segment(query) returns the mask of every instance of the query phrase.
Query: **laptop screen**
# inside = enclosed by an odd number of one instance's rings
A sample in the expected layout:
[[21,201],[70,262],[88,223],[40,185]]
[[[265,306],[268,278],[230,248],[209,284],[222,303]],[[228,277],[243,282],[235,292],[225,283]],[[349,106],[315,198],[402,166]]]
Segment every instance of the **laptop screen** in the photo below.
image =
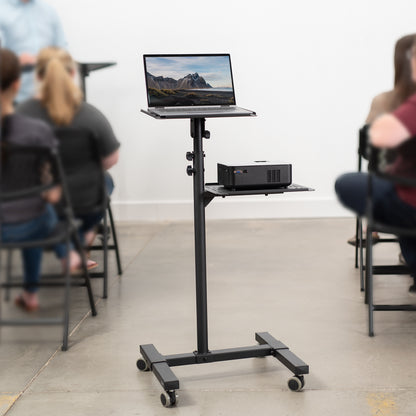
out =
[[215,54],[199,55],[144,55],[144,64],[148,103],[149,107],[203,106],[210,105],[236,105],[233,83],[230,54]]

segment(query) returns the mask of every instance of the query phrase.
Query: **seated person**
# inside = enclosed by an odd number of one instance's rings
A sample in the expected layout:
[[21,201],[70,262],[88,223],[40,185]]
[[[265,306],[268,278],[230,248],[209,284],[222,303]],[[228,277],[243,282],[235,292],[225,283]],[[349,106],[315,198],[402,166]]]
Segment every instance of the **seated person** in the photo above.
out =
[[[369,125],[378,117],[383,114],[394,111],[400,105],[416,92],[416,84],[412,77],[409,53],[416,35],[412,34],[401,37],[396,43],[394,51],[394,85],[393,89],[379,94],[372,100],[370,110],[365,123]],[[373,243],[377,242],[380,238],[377,232],[373,232]],[[348,243],[355,246],[356,242],[355,236],[348,240]]]
[[[41,50],[37,58],[36,75],[40,85],[38,96],[21,103],[16,112],[45,121],[53,128],[61,127],[86,128],[92,130],[97,138],[103,169],[107,170],[117,163],[120,143],[116,138],[108,121],[102,113],[93,106],[83,101],[82,92],[74,82],[75,70],[75,63],[67,51],[56,47],[49,47]],[[92,245],[95,235],[94,229],[102,219],[102,214],[82,215],[81,238],[87,246]],[[107,173],[106,178],[107,190],[110,195],[114,187],[111,176]],[[94,262],[90,259],[88,265],[92,268]]]
[[[23,115],[14,113],[13,102],[20,87],[20,64],[18,58],[12,51],[5,49],[0,49],[0,67],[1,87],[0,91],[1,117],[1,135],[2,141],[17,144],[26,145],[45,146],[56,148],[57,142],[50,127],[42,121],[32,119]],[[51,204],[58,202],[61,192],[60,188],[56,187],[44,193],[43,197],[24,200],[5,202],[0,205],[1,224],[0,237],[3,242],[9,242],[30,241],[47,237],[57,224],[57,216]],[[29,311],[38,310],[39,304],[36,285],[39,281],[42,253],[42,248],[28,248],[22,250],[24,272],[25,290],[15,300],[17,305]],[[54,248],[58,258],[62,259],[63,267],[65,267],[66,255],[66,245],[59,245]],[[70,269],[76,269],[80,264],[80,256],[74,251],[70,251]]]
[[[376,147],[387,149],[395,149],[397,156],[390,172],[399,176],[416,177],[416,166],[414,162],[416,154],[416,93],[391,113],[380,116],[372,123],[369,133],[371,144]],[[375,176],[373,183],[373,193],[374,215],[375,220],[389,225],[403,227],[416,227],[416,188],[393,185],[390,181]],[[366,215],[367,173],[356,172],[345,174],[338,178],[335,185],[336,192],[341,202],[360,216]],[[399,241],[403,256],[413,273],[416,273],[416,239],[411,237],[400,237]],[[416,83],[416,42],[414,42],[411,51],[411,66],[413,79]]]

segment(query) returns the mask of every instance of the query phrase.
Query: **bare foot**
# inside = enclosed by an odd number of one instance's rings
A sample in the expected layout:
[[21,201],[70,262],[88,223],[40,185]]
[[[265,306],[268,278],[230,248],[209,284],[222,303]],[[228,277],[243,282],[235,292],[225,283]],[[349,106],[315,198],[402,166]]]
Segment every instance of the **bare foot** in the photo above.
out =
[[92,245],[96,236],[96,232],[93,228],[93,230],[87,231],[84,236],[85,240],[86,247],[88,247]]
[[28,312],[32,312],[38,310],[39,308],[39,301],[37,293],[32,293],[25,291],[24,290],[15,300],[15,304]]
[[[80,254],[76,251],[74,250],[70,250],[68,258],[69,258],[69,269],[70,271],[75,270],[79,268],[81,264],[81,258]],[[63,258],[62,261],[62,268],[64,274],[66,270],[67,261],[67,258]]]

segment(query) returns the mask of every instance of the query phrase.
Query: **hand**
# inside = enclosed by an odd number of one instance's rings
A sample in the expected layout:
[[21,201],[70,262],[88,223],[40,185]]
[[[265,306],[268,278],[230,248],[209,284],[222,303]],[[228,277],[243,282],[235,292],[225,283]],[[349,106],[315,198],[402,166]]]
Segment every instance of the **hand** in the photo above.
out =
[[36,63],[36,56],[28,53],[22,53],[19,58],[20,62],[20,63],[22,66],[29,65],[35,65]]
[[43,192],[42,197],[48,202],[52,204],[55,204],[59,202],[62,194],[62,190],[60,186],[56,186],[47,191]]

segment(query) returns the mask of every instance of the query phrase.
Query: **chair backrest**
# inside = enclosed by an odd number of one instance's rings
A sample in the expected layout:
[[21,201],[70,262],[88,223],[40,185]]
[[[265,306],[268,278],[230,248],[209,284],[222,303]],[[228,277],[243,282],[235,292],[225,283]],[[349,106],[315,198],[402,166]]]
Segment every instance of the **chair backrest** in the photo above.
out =
[[59,142],[59,152],[62,162],[70,197],[71,204],[75,215],[81,215],[98,212],[105,209],[107,202],[107,195],[105,190],[104,171],[102,167],[100,154],[98,149],[97,140],[92,132],[87,129],[67,127],[64,127],[55,129],[55,134]]
[[[371,125],[370,124],[366,124],[359,129],[359,142],[358,151],[359,157],[369,161],[372,148],[370,141],[369,133]],[[378,152],[378,157],[383,161],[385,165],[392,163],[395,159],[397,155],[395,149],[384,149],[379,151]]]
[[2,141],[0,151],[1,157],[0,168],[0,202],[4,202],[33,197],[57,185],[61,184],[58,155],[54,150],[49,147],[20,145],[10,143]]
[[368,134],[370,126],[371,125],[367,124],[365,125],[359,129],[359,139],[358,154],[365,159],[368,160],[368,154],[369,136]]

